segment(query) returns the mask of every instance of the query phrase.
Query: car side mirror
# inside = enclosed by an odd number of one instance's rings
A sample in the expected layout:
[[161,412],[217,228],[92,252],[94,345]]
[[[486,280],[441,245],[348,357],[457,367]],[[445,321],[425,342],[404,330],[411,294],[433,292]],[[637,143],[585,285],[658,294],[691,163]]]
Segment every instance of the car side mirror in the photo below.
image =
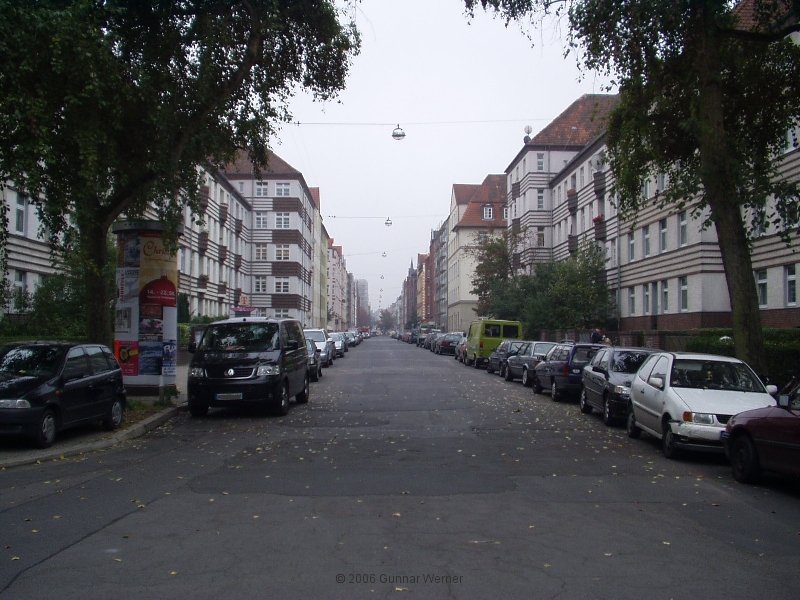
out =
[[772,396],[776,396],[778,392],[778,389],[776,385],[772,384],[766,386],[766,392]]
[[653,376],[648,379],[649,385],[658,389],[663,390],[664,388],[664,379],[660,377]]

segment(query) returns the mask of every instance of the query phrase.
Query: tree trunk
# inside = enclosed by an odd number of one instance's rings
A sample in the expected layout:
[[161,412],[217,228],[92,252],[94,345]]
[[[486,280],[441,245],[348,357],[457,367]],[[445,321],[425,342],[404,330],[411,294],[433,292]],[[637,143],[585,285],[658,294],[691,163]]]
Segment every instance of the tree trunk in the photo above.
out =
[[736,356],[745,361],[762,377],[768,374],[760,315],[749,247],[738,198],[730,183],[736,180],[727,159],[728,146],[724,118],[724,100],[719,80],[720,66],[719,42],[714,33],[713,20],[708,14],[713,10],[703,2],[698,2],[695,36],[696,48],[694,48],[699,77],[698,116],[699,129],[698,136],[700,155],[700,177],[715,226],[731,304],[734,344]]
[[107,228],[104,223],[93,220],[89,220],[79,223],[80,239],[79,251],[84,267],[84,280],[86,296],[85,311],[86,334],[89,341],[111,345],[113,341],[113,334],[111,326],[110,309],[112,301],[111,292],[106,282],[105,273],[108,265]]

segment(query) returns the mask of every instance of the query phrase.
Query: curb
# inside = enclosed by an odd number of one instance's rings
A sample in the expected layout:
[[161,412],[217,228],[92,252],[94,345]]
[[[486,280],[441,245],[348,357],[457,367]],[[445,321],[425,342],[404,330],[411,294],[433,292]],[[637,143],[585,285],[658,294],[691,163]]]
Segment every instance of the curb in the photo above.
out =
[[124,441],[139,437],[163,424],[177,414],[181,410],[185,408],[185,404],[168,408],[136,423],[128,428],[119,430],[107,437],[83,444],[79,442],[69,446],[27,451],[22,455],[7,459],[0,458],[0,470],[8,468],[54,460],[60,460],[66,458],[112,447]]

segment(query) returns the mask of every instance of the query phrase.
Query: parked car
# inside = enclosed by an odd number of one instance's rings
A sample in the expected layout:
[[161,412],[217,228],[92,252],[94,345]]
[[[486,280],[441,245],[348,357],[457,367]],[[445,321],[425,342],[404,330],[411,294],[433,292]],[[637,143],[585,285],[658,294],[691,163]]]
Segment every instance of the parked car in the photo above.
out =
[[528,387],[532,385],[533,375],[536,364],[543,360],[551,348],[555,346],[555,342],[532,341],[527,341],[517,352],[509,355],[506,360],[506,367],[504,376],[507,381],[512,381],[517,378],[520,378],[524,386]]
[[304,334],[306,338],[312,340],[320,351],[320,362],[323,367],[327,367],[332,366],[336,355],[335,344],[325,329],[304,329]]
[[441,333],[440,331],[436,330],[428,333],[423,340],[422,345],[423,348],[428,349],[432,351],[434,350],[433,344],[434,344],[437,338]]
[[668,458],[677,458],[682,450],[724,452],[721,435],[731,417],[743,411],[775,405],[775,400],[770,394],[778,393],[775,386],[765,386],[746,363],[732,357],[703,354],[669,352],[658,352],[650,355],[637,372],[631,387],[631,398],[627,418],[627,433],[634,439],[643,431],[661,440],[663,454]]
[[734,478],[743,483],[756,482],[764,470],[792,476],[800,476],[800,391],[796,388],[793,394],[779,396],[777,405],[742,412],[730,418],[722,435],[725,453],[731,464]]
[[58,432],[88,422],[101,420],[106,429],[113,430],[123,423],[126,404],[126,393],[120,366],[110,349],[100,344],[81,344],[65,342],[23,342],[4,345],[0,351],[0,434],[5,435],[30,437],[39,448],[52,446]]
[[322,366],[321,353],[313,340],[306,338],[306,344],[308,356],[308,370],[311,381],[316,382],[322,377]]
[[601,412],[604,424],[608,425],[625,420],[630,400],[630,385],[637,371],[649,355],[657,350],[633,347],[607,347],[599,350],[588,365],[584,366],[582,375],[583,387],[580,397],[580,411],[586,414],[591,413],[594,408]]
[[463,335],[460,333],[447,333],[437,338],[435,345],[434,352],[439,355],[446,354],[455,354],[456,344],[462,339]]
[[583,367],[590,362],[596,352],[605,346],[589,343],[559,343],[552,348],[543,361],[536,365],[534,375],[533,387],[535,392],[539,393],[545,388],[550,388],[552,401],[559,401],[568,397],[578,397],[581,391]]
[[347,341],[343,333],[339,332],[331,333],[331,339],[333,340],[335,349],[336,357],[344,357],[345,353],[349,351]]
[[490,355],[486,367],[487,373],[492,373],[497,372],[503,377],[505,368],[505,362],[509,354],[516,352],[526,343],[522,340],[508,340],[503,340]]
[[464,363],[478,368],[482,365],[487,363],[491,354],[504,339],[513,339],[520,340],[522,336],[522,324],[518,321],[480,319],[471,322],[467,335],[468,339]]
[[343,334],[345,338],[348,347],[355,347],[358,343],[355,333],[351,331],[344,331]]
[[210,407],[247,406],[266,407],[280,415],[285,415],[289,409],[290,397],[294,396],[297,403],[307,403],[310,395],[307,346],[299,320],[242,317],[213,322],[207,326],[199,344],[189,343],[189,351],[193,353],[188,376],[188,408],[193,417],[204,417]]
[[461,339],[457,342],[454,355],[455,360],[463,363],[465,360],[466,349],[467,343],[467,338],[465,334]]

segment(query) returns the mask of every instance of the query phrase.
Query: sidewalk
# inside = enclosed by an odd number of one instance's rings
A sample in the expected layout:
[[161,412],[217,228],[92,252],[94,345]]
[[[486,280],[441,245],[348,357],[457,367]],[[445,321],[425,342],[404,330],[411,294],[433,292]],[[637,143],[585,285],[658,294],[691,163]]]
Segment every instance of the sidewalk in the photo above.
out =
[[[67,431],[59,434],[52,447],[44,449],[38,449],[31,446],[29,441],[23,439],[18,442],[4,441],[0,449],[0,470],[23,465],[62,459],[111,447],[127,440],[136,438],[158,427],[167,421],[187,404],[186,385],[188,364],[178,364],[176,379],[179,394],[173,401],[173,405],[147,418],[132,424],[123,423],[121,427],[114,431],[105,431],[98,427],[89,429],[78,429],[73,432]],[[153,402],[158,399],[154,397],[129,397],[129,401]]]

